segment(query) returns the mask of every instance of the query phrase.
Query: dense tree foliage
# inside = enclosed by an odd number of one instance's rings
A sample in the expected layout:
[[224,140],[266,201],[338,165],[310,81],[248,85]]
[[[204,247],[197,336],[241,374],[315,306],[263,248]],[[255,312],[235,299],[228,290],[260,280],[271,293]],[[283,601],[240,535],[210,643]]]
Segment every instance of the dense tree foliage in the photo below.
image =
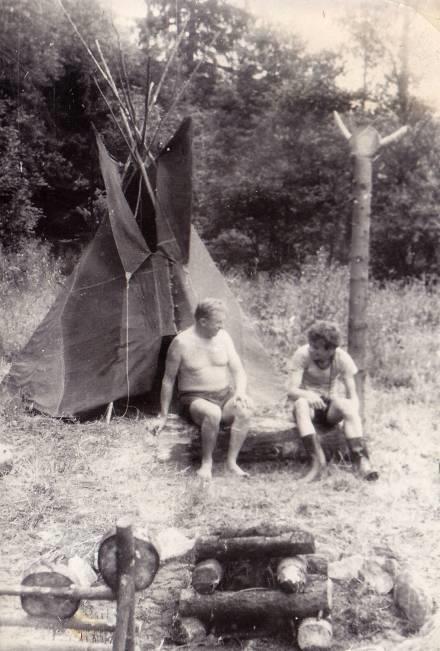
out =
[[[0,0],[0,44],[1,69],[0,84],[0,194],[2,201],[0,216],[0,237],[5,246],[17,246],[21,238],[35,232],[54,241],[79,237],[96,225],[93,213],[96,193],[100,185],[99,172],[94,157],[90,155],[93,145],[92,121],[104,130],[108,123],[108,111],[93,80],[93,64],[57,3],[51,0]],[[64,2],[85,38],[91,43],[97,38],[105,45],[114,36],[111,25],[98,6],[85,0]]]
[[[190,113],[195,121],[194,160],[194,218],[217,260],[227,266],[242,264],[250,272],[261,269],[276,272],[284,268],[298,269],[310,253],[326,250],[330,260],[347,262],[352,206],[352,160],[334,125],[332,114],[335,109],[358,124],[373,123],[383,136],[405,122],[412,127],[407,138],[384,149],[374,164],[374,192],[372,210],[372,272],[378,278],[439,273],[440,263],[440,221],[438,211],[440,126],[436,117],[411,94],[412,80],[409,73],[404,24],[400,43],[393,43],[369,8],[346,17],[351,35],[351,56],[358,56],[362,72],[359,90],[347,92],[339,83],[345,60],[329,52],[310,55],[298,37],[281,35],[225,0],[148,0],[147,18],[140,20],[135,33],[121,42],[140,128],[146,87],[157,92],[164,69],[168,71],[150,115],[150,134],[154,134],[153,150],[165,142],[183,115]],[[124,163],[128,151],[110,114],[112,100],[104,88],[97,89],[95,66],[56,0],[0,0],[0,203],[0,241],[5,248],[19,246],[22,239],[40,235],[55,242],[90,238],[100,218],[102,185],[96,158],[92,122],[103,135],[113,155]],[[120,57],[116,33],[105,7],[97,2],[64,0],[63,4],[94,53],[97,39],[117,80]],[[171,64],[167,64],[178,33],[184,30],[182,42]],[[377,68],[387,60],[388,74],[377,81]]]

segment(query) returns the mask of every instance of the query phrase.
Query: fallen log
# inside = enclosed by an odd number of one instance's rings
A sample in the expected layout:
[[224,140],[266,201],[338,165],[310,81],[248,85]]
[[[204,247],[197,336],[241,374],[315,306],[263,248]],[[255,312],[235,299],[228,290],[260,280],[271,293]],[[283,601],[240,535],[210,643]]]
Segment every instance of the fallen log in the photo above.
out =
[[218,561],[214,559],[207,559],[197,564],[192,573],[192,585],[197,592],[201,594],[211,594],[215,591],[222,579],[224,572],[222,567]]
[[276,536],[257,536],[225,538],[221,536],[207,536],[198,538],[194,550],[196,562],[207,559],[228,560],[293,556],[300,554],[308,554],[316,551],[313,534],[297,528]]
[[228,591],[221,592],[217,591],[211,595],[200,595],[190,588],[181,591],[178,610],[181,617],[195,617],[208,624],[213,622],[229,624],[233,620],[239,628],[242,623],[255,622],[264,622],[271,618],[302,618],[317,616],[321,611],[324,615],[331,611],[332,593],[332,585],[330,580],[315,578],[309,582],[303,594],[285,594],[278,590],[271,590],[256,588],[236,592]]
[[303,557],[288,557],[279,561],[277,568],[277,581],[280,588],[283,592],[290,593],[295,593],[304,592],[307,580],[307,560]]
[[332,645],[332,624],[328,621],[324,619],[312,618],[305,618],[298,627],[297,640],[298,647],[303,651],[313,651],[330,649]]
[[[254,417],[251,423],[251,428],[240,452],[239,457],[240,462],[263,462],[279,460],[287,460],[304,461],[306,457],[305,451],[298,432],[293,422],[285,419]],[[199,428],[176,416],[171,416],[168,421],[166,428],[158,435],[156,454],[157,459],[162,462],[172,462],[189,465],[201,458],[201,448]],[[328,459],[333,458],[337,459],[348,458],[348,450],[344,436],[339,426],[332,429],[318,432],[321,443]],[[229,430],[223,430],[219,433],[216,449],[214,453],[214,461],[224,459],[229,443]]]
[[[152,582],[158,570],[160,562],[159,554],[156,548],[150,540],[146,538],[142,532],[135,529],[134,532],[135,558],[134,567],[135,591],[140,591],[146,589]],[[105,582],[112,590],[116,590],[118,585],[118,565],[117,542],[117,531],[114,527],[111,531],[104,535],[99,546],[97,562],[98,562],[98,568]]]
[[[22,590],[20,596],[21,604],[26,613],[33,616],[45,616],[56,617],[60,619],[64,619],[72,617],[78,609],[80,605],[80,600],[74,597],[62,596],[58,596],[51,590],[47,590],[45,594],[40,592],[36,594],[27,594]],[[29,587],[40,588],[68,588],[73,587],[73,582],[70,577],[60,571],[52,570],[50,566],[43,564],[35,565],[29,573],[22,579],[22,586],[25,588]]]
[[245,526],[237,526],[223,525],[218,529],[213,529],[210,535],[218,536],[224,538],[250,537],[257,536],[275,536],[291,532],[295,527],[294,522],[282,521],[273,522],[271,521],[261,520]]

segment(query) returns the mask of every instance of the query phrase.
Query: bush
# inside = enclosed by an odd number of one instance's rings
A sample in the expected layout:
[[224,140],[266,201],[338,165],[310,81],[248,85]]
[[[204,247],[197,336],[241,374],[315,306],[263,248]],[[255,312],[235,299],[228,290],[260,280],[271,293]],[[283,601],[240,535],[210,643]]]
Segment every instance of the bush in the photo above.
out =
[[338,322],[345,339],[348,309],[348,268],[329,263],[325,252],[321,249],[316,256],[309,257],[303,266],[300,276],[284,273],[273,279],[269,275],[260,273],[256,278],[243,277],[238,274],[228,277],[234,292],[239,298],[247,313],[253,317],[254,322],[267,344],[267,349],[273,351],[275,362],[280,370],[285,371],[288,359],[297,347],[306,342],[306,332],[313,322],[324,317]]
[[439,302],[439,290],[434,287],[430,289],[421,281],[416,280],[408,284],[391,282],[381,287],[371,285],[368,325],[369,330],[368,369],[370,374],[378,384],[388,388],[400,387],[409,389],[409,401],[424,401],[434,399],[437,391],[436,387],[440,371],[440,360],[438,342],[438,330],[440,325]]
[[[403,388],[408,390],[408,400],[423,402],[434,400],[436,395],[436,384],[440,375],[440,356],[438,350],[438,330],[440,325],[439,300],[439,288],[428,288],[422,281],[413,281],[408,284],[392,282],[380,286],[372,282],[369,295],[367,369],[374,384],[387,389]],[[343,346],[347,345],[349,274],[348,267],[328,263],[325,253],[321,250],[315,257],[309,258],[303,266],[300,276],[285,273],[274,280],[264,273],[254,278],[243,277],[238,274],[228,276],[232,289],[260,332],[267,350],[272,352],[274,361],[281,372],[287,372],[289,359],[297,347],[306,342],[306,332],[314,320],[324,318],[334,320],[339,324],[343,337]]]
[[48,245],[34,240],[23,240],[17,251],[5,253],[0,249],[0,299],[3,308],[0,312],[0,341],[3,341],[4,354],[8,356],[20,349],[26,342],[36,327],[45,315],[54,299],[62,279],[60,268],[60,261],[53,258]]

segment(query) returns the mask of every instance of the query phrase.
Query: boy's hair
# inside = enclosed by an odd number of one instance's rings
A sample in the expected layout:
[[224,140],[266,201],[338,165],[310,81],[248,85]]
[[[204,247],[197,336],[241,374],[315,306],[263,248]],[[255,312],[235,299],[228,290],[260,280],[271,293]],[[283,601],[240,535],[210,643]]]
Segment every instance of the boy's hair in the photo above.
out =
[[308,337],[309,343],[316,343],[320,340],[324,342],[326,348],[336,348],[340,345],[341,337],[340,331],[337,325],[333,322],[320,320],[314,323],[308,331]]
[[214,298],[206,298],[198,303],[195,312],[194,316],[196,321],[200,320],[201,318],[205,318],[209,319],[213,314],[220,311],[222,312],[226,312],[226,308],[222,300]]

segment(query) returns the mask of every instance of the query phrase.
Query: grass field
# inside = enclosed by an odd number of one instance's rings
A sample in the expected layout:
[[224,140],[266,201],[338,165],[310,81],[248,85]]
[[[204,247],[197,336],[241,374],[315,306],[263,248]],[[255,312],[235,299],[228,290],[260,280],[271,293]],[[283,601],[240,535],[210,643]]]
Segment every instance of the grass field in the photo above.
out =
[[[369,379],[366,409],[366,427],[375,465],[380,472],[380,480],[372,484],[357,480],[347,468],[331,466],[329,476],[314,484],[298,487],[298,467],[292,462],[255,464],[247,468],[251,474],[249,482],[227,476],[220,465],[209,487],[202,487],[191,469],[163,464],[156,457],[157,440],[151,434],[151,421],[115,418],[109,425],[102,421],[68,423],[26,413],[17,402],[0,405],[0,441],[14,451],[14,469],[0,480],[1,580],[18,580],[29,565],[38,559],[53,561],[77,555],[90,558],[97,541],[122,515],[131,515],[136,523],[156,534],[167,527],[176,527],[190,537],[227,526],[246,526],[253,522],[289,523],[309,530],[315,535],[317,550],[336,558],[358,554],[369,556],[386,550],[415,571],[426,582],[432,595],[440,603],[440,507],[438,379],[440,375],[439,313],[439,290],[415,281],[408,285],[371,286],[369,317]],[[347,269],[328,267],[322,254],[304,266],[302,277],[244,279],[238,275],[229,277],[231,287],[246,307],[281,373],[286,373],[288,356],[303,339],[305,330],[316,317],[330,316],[344,326],[347,316]],[[360,579],[336,583],[333,617],[334,636],[333,651],[348,651],[375,642],[388,651],[439,651],[440,631],[436,616],[423,632],[413,632],[388,595],[377,596]],[[35,247],[20,259],[3,258],[0,329],[3,354],[0,358],[0,377],[50,305],[62,276],[44,252]],[[185,565],[177,561],[163,564],[152,586],[139,596],[137,614],[143,649],[172,648],[166,639],[179,590],[187,578]],[[261,649],[290,648],[282,641],[266,641]],[[0,608],[7,608],[6,598],[0,598]],[[24,277],[24,268],[34,270]]]

